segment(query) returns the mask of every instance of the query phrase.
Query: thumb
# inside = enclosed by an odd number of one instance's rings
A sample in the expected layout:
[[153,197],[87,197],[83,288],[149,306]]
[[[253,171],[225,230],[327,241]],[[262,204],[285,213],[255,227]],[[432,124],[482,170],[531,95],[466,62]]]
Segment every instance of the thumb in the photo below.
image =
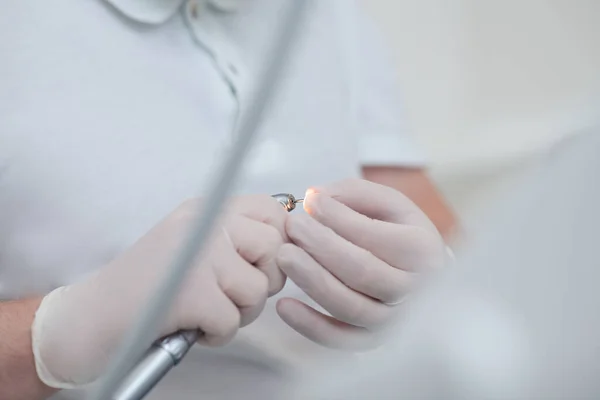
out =
[[434,227],[431,222],[421,209],[402,193],[392,188],[365,180],[359,179],[349,179],[330,184],[309,189],[306,194],[307,198],[312,193],[322,193],[327,195],[359,213],[374,219],[393,223],[411,225],[424,227]]

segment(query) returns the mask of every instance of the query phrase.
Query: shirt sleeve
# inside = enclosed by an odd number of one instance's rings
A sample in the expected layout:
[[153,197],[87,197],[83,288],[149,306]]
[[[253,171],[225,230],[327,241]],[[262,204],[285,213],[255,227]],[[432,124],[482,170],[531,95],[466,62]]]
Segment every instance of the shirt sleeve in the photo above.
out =
[[365,13],[360,6],[355,4],[354,9],[349,12],[350,19],[347,26],[352,30],[353,56],[351,61],[354,79],[354,114],[360,161],[361,165],[376,166],[400,166],[416,168],[424,167],[427,160],[423,150],[419,147],[414,137],[410,134],[404,114],[396,70],[382,33],[371,19]]

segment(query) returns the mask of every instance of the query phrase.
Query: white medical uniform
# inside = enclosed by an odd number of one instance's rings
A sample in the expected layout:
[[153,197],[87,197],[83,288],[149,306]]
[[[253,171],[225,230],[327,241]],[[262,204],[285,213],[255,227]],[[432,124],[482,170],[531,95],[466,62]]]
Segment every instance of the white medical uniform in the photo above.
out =
[[[204,185],[213,172],[215,162],[232,141],[239,112],[247,105],[248,91],[273,35],[272,27],[289,1],[275,0],[188,2],[177,0],[20,0],[1,3],[0,12],[0,298],[9,299],[43,293],[81,279],[116,256],[186,198],[203,195]],[[391,66],[375,32],[350,0],[317,1],[273,104],[261,128],[257,146],[251,156],[238,191],[267,193],[290,192],[300,196],[308,186],[359,175],[361,165],[422,165],[423,159],[406,133]],[[300,336],[278,319],[271,301],[256,324],[242,330],[233,344],[221,349],[194,349],[187,358],[154,392],[151,399],[190,399],[281,398],[276,386],[325,351]],[[302,297],[298,289],[288,283],[283,295]],[[80,392],[63,392],[57,398],[80,398]]]

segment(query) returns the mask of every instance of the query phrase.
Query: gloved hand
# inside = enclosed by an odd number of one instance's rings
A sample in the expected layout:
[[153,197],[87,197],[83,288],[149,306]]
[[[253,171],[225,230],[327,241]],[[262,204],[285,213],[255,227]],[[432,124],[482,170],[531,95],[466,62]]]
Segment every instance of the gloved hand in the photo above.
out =
[[[189,233],[190,222],[195,216],[199,200],[192,200],[183,204],[116,259],[102,268],[87,281],[56,289],[45,297],[36,314],[32,329],[34,356],[39,377],[48,386],[61,389],[77,387],[91,382],[99,377],[124,334],[138,315],[142,305],[157,286]],[[210,243],[189,274],[157,338],[182,329],[201,329],[205,334],[200,341],[211,346],[223,345],[232,339],[238,328],[255,320],[262,310],[268,295],[278,292],[284,285],[285,277],[276,265],[275,260],[278,249],[287,238],[284,227],[287,213],[277,201],[269,196],[244,196],[233,200],[224,213]]]
[[277,260],[279,266],[292,281],[330,314],[326,315],[293,298],[281,298],[277,305],[278,314],[289,325],[301,334],[313,341],[328,347],[362,350],[376,346],[384,335],[380,334],[398,313],[398,305],[414,284],[419,274],[442,266],[446,257],[445,246],[435,227],[421,210],[405,196],[394,189],[362,180],[348,180],[310,190],[306,194],[304,206],[309,215],[301,214],[291,215],[286,224],[286,231],[292,242],[281,247]]

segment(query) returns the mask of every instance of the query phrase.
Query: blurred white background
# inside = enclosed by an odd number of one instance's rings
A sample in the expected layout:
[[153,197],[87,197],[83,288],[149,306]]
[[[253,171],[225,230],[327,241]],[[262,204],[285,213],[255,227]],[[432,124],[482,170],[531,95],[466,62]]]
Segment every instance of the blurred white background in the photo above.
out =
[[404,92],[409,123],[417,138],[428,152],[432,162],[431,174],[465,223],[492,201],[509,191],[531,162],[553,143],[597,118],[600,100],[600,0],[363,0],[365,7],[380,25],[390,45]]

